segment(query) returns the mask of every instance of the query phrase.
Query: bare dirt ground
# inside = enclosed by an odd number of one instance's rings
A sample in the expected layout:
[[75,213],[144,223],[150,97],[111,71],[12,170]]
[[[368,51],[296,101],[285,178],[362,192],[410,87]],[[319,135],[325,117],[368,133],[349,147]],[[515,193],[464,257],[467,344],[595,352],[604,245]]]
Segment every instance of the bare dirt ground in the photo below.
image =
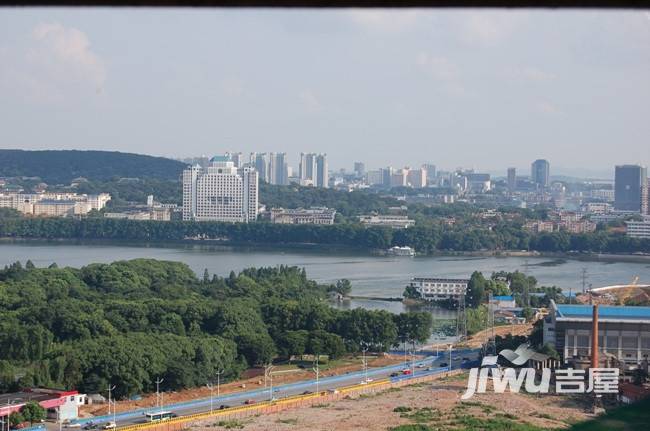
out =
[[[503,337],[511,333],[513,336],[526,335],[530,335],[533,328],[533,323],[527,323],[525,324],[494,326],[494,335]],[[480,347],[487,342],[491,334],[491,330],[484,330],[470,336],[464,345],[468,347],[475,348]]]
[[[251,369],[243,374],[249,377],[233,382],[220,384],[220,393],[223,394],[260,388],[264,386],[263,369]],[[279,367],[280,371],[274,374],[273,385],[279,385],[302,380],[313,379],[315,374],[311,371],[294,368]],[[190,389],[174,392],[165,392],[163,398],[164,404],[171,404],[199,398],[206,398],[210,396],[210,391],[206,386],[199,388]],[[117,412],[149,407],[154,407],[156,403],[156,393],[143,395],[141,400],[131,400],[117,401],[116,406]],[[324,377],[343,374],[347,372],[358,371],[362,369],[361,358],[352,358],[348,361],[342,359],[341,365],[320,372],[320,378]],[[384,355],[368,359],[368,367],[381,367],[396,364],[403,361],[403,357],[399,355]],[[80,407],[80,417],[84,417],[104,415],[108,413],[108,404],[95,404]],[[213,393],[216,397],[216,388]]]
[[491,420],[503,425],[488,429],[512,429],[513,425],[530,425],[530,430],[541,429],[563,429],[576,422],[591,418],[584,406],[569,398],[552,395],[537,396],[526,394],[476,394],[471,400],[461,402],[460,397],[465,390],[467,375],[463,374],[429,383],[391,389],[379,393],[359,396],[330,403],[230,421],[207,420],[190,426],[194,430],[242,429],[248,431],[294,431],[298,430],[327,431],[389,430],[395,426],[419,423],[424,424],[435,430],[459,429],[463,430],[484,429],[474,421]]

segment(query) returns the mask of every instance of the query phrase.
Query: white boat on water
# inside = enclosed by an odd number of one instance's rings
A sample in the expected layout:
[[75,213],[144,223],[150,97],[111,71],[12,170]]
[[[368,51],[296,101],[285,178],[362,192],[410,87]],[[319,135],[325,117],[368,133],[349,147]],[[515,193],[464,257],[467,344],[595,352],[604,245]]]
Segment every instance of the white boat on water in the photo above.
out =
[[415,256],[415,250],[412,248],[408,246],[395,246],[390,248],[385,252],[389,255],[396,256]]

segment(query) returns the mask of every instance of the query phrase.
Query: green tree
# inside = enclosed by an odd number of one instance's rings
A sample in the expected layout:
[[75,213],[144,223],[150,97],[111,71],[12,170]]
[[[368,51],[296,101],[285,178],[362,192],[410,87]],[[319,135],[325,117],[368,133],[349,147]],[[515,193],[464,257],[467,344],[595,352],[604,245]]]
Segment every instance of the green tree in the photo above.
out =
[[26,421],[30,422],[30,424],[46,419],[46,414],[45,410],[41,405],[34,401],[29,401],[21,408],[21,413]]
[[476,271],[472,273],[469,281],[465,298],[466,305],[472,308],[476,308],[477,307],[484,302],[485,297],[485,293],[487,282],[481,272]]

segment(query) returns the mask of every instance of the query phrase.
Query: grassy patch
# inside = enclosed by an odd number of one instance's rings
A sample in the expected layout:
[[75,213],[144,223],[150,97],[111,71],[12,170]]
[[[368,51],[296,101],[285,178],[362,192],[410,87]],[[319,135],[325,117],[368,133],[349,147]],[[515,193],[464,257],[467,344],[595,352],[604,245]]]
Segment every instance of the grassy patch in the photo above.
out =
[[214,425],[217,426],[227,429],[243,429],[245,424],[242,422],[235,420],[227,420],[223,421],[219,421]]
[[298,419],[296,418],[288,418],[286,419],[279,419],[275,422],[285,424],[297,425],[298,421]]
[[326,408],[330,406],[330,404],[326,403],[321,403],[317,404],[313,404],[312,403],[311,408]]
[[407,425],[402,425],[395,427],[390,428],[390,431],[433,431],[434,429],[427,425],[421,424],[409,424]]
[[413,421],[417,423],[425,423],[440,419],[442,415],[440,411],[434,408],[424,407],[426,408],[421,408],[400,414],[400,417]]
[[541,431],[544,429],[530,424],[517,422],[505,417],[483,418],[479,418],[467,415],[462,416],[457,416],[455,423],[458,431],[472,431],[476,430],[489,431],[500,431],[504,430],[513,431]]
[[393,412],[401,413],[413,411],[411,407],[403,406],[398,406],[393,409]]
[[595,419],[575,424],[569,429],[572,431],[616,431],[639,430],[648,430],[650,422],[650,399],[646,399],[628,406],[624,406],[613,409]]

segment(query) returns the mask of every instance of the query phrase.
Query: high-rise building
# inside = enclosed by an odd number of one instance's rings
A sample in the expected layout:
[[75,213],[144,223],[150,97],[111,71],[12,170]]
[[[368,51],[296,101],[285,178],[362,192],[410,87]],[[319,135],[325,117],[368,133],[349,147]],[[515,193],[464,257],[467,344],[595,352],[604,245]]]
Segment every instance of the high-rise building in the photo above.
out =
[[317,170],[316,161],[317,155],[313,153],[300,153],[299,172],[299,178],[301,185],[315,185],[315,177]]
[[549,186],[550,169],[550,165],[548,161],[543,159],[538,159],[533,162],[531,166],[531,181],[536,184],[540,188],[545,188]]
[[183,220],[239,222],[247,222],[256,220],[258,204],[258,173],[253,167],[246,167],[237,170],[229,156],[216,156],[211,159],[209,166],[205,169],[198,166],[189,167],[183,171]]
[[647,190],[648,185],[647,178],[647,168],[637,165],[619,165],[615,167],[615,198],[614,209],[621,211],[647,212],[648,201]]
[[328,188],[329,178],[327,155],[325,154],[319,154],[316,158],[316,171],[315,186],[317,187]]
[[244,162],[243,155],[241,152],[237,152],[231,153],[229,152],[225,154],[230,158],[236,168],[240,168],[243,167]]
[[269,165],[268,169],[269,175],[269,183],[277,185],[288,185],[288,166],[286,160],[286,153],[275,153],[271,152],[269,155]]
[[391,185],[391,178],[393,174],[394,169],[390,166],[385,168],[380,169],[382,173],[382,185],[385,187],[390,187]]
[[365,166],[363,162],[355,162],[354,165],[354,172],[357,177],[363,177],[365,174]]
[[508,168],[507,173],[507,183],[508,191],[513,193],[516,189],[516,168],[512,167],[513,168]]
[[410,186],[414,188],[421,188],[426,187],[427,183],[427,171],[424,167],[419,169],[414,169],[408,170],[407,181]]
[[254,166],[258,173],[259,179],[266,182],[269,182],[268,165],[268,159],[266,153],[256,153],[254,152],[250,154],[250,162],[251,166]]
[[427,174],[427,184],[434,184],[436,181],[436,166],[433,164],[428,163],[422,165],[422,168],[426,170]]

